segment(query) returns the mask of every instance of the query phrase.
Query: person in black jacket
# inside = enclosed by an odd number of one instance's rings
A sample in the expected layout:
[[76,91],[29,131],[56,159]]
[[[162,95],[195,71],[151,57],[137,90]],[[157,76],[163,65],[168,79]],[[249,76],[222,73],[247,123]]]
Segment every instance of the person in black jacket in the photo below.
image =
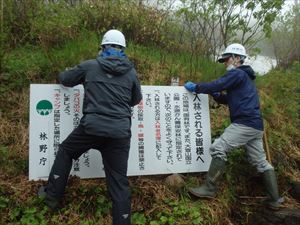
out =
[[254,82],[255,77],[253,69],[249,66],[243,65],[246,55],[245,47],[240,44],[235,43],[228,46],[218,61],[226,66],[227,72],[217,80],[208,83],[204,82],[199,83],[187,82],[184,88],[192,92],[208,94],[212,95],[217,102],[228,105],[230,114],[231,124],[227,127],[222,135],[214,141],[210,148],[210,152],[212,159],[206,180],[202,186],[189,189],[190,193],[198,197],[206,197],[211,198],[216,195],[218,181],[220,180],[225,169],[225,163],[227,160],[227,154],[235,148],[245,146],[249,162],[256,167],[257,171],[263,174],[263,178],[269,198],[266,202],[269,207],[273,209],[278,209],[282,200],[279,196],[278,191],[277,182],[273,166],[267,161],[262,139],[263,135],[263,121],[261,116],[259,100],[258,94]]
[[126,44],[124,35],[119,30],[109,30],[104,34],[101,45],[102,49],[97,58],[85,61],[73,68],[59,74],[59,80],[61,84],[68,87],[72,87],[79,84],[83,84],[84,88],[83,116],[78,127],[74,129],[68,137],[61,143],[49,176],[47,185],[39,188],[39,196],[45,197],[45,203],[51,208],[55,210],[59,208],[65,189],[72,165],[72,160],[76,160],[84,153],[90,149],[96,149],[100,151],[102,156],[108,190],[113,202],[112,207],[113,224],[116,225],[130,224],[131,194],[127,174],[128,160],[131,135],[131,108],[139,103],[142,99],[141,88],[136,72],[133,65],[125,55],[124,51]]

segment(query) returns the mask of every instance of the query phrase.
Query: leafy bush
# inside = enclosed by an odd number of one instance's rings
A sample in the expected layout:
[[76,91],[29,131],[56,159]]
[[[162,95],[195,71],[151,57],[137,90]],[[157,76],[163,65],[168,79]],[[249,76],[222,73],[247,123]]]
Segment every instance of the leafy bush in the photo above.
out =
[[298,73],[292,70],[288,71],[280,70],[272,71],[266,75],[261,77],[257,81],[258,87],[261,91],[261,105],[263,116],[266,121],[265,126],[267,131],[269,144],[272,151],[272,155],[273,163],[277,166],[281,165],[288,169],[296,168],[299,160],[299,155],[295,151],[300,145],[300,136],[299,132],[300,120],[299,114],[300,110],[300,93],[299,88],[300,78]]
[[277,19],[271,39],[274,49],[274,51],[277,62],[278,67],[284,68],[286,69],[292,66],[296,62],[300,63],[300,45],[299,41],[300,37],[300,1],[295,1],[291,9],[284,14],[285,15],[280,15]]
[[182,201],[176,201],[165,199],[160,207],[164,207],[164,209],[157,212],[154,212],[147,216],[141,212],[137,212],[133,213],[132,220],[132,225],[141,225],[145,224],[156,225],[166,225],[185,224],[198,225],[203,224],[204,220],[203,215],[201,215],[201,211],[204,211],[206,213],[207,208],[201,204],[196,205]]
[[26,43],[35,44],[40,44],[46,52],[51,47],[59,46],[76,37],[82,30],[89,30],[95,32],[99,35],[110,29],[114,28],[122,30],[128,39],[141,44],[154,44],[163,47],[174,47],[175,42],[173,40],[175,29],[171,28],[177,25],[169,20],[167,11],[161,11],[156,8],[137,4],[135,0],[126,1],[122,0],[112,1],[84,1],[79,4],[70,5],[67,1],[47,2],[30,0],[28,1],[5,1],[4,12],[4,18],[9,18],[4,21],[4,32],[6,33],[4,42],[8,42],[11,47]]
[[34,17],[30,20],[31,26],[32,40],[37,40],[40,45],[44,48],[44,51],[48,51],[52,47],[60,46],[70,40],[76,38],[80,30],[79,23],[80,19],[78,16],[78,7],[72,7],[63,1],[59,1],[58,3],[45,5],[46,4],[39,4],[39,8]]

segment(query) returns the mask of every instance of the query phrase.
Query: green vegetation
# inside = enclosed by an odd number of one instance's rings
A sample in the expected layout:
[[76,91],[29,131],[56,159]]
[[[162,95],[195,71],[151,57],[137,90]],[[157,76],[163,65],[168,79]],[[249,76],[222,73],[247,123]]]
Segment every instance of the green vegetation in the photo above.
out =
[[300,49],[300,44],[298,40],[300,39],[300,2],[298,1],[293,5],[291,9],[287,11],[284,15],[279,16],[276,21],[271,39],[272,44],[274,49],[274,53],[279,66],[287,69],[288,68],[298,61],[298,70],[299,72]]
[[[206,81],[216,78],[224,72],[223,67],[210,60],[204,45],[195,45],[192,51],[188,41],[179,41],[192,31],[183,34],[182,29],[166,11],[143,5],[134,0],[98,1],[78,1],[74,6],[67,1],[46,4],[42,1],[10,1],[3,1],[4,10],[1,22],[0,85],[0,224],[82,224],[86,225],[99,224],[111,224],[111,204],[106,191],[105,181],[101,179],[81,180],[73,176],[69,182],[63,209],[59,213],[52,212],[44,206],[36,196],[37,189],[44,181],[33,182],[28,180],[28,152],[29,84],[34,83],[55,83],[58,72],[75,65],[86,59],[93,58],[97,55],[101,35],[109,28],[120,28],[128,38],[128,47],[125,51],[135,64],[141,81],[143,85],[169,85],[171,76],[179,76],[181,85],[187,80]],[[241,198],[240,196],[259,196],[264,195],[257,173],[248,165],[243,149],[239,149],[229,156],[226,175],[218,197],[212,201],[193,199],[187,194],[187,188],[201,183],[205,175],[193,174],[184,174],[185,185],[180,188],[170,188],[163,183],[165,176],[131,177],[130,182],[133,190],[132,199],[132,223],[156,225],[171,224],[185,225],[198,224],[212,225],[223,224],[246,224],[246,218],[261,204],[254,198]],[[286,70],[276,69],[257,79],[257,86],[260,93],[263,116],[266,122],[267,140],[270,150],[272,162],[277,170],[281,192],[286,197],[288,206],[298,205],[288,192],[290,182],[295,179],[299,180],[300,153],[300,119],[299,115],[300,109],[300,62],[296,60]],[[212,138],[218,137],[229,123],[227,109],[223,106],[211,107]]]
[[263,115],[266,122],[265,124],[268,135],[270,146],[272,149],[273,154],[278,156],[273,158],[273,162],[280,167],[284,168],[285,171],[292,168],[296,169],[299,165],[298,152],[300,136],[299,131],[299,127],[300,119],[299,115],[300,109],[300,98],[299,85],[300,81],[299,70],[296,66],[288,70],[284,71],[282,70],[272,71],[266,76],[261,77],[258,81],[258,87],[261,91],[261,96],[262,100],[261,102]]

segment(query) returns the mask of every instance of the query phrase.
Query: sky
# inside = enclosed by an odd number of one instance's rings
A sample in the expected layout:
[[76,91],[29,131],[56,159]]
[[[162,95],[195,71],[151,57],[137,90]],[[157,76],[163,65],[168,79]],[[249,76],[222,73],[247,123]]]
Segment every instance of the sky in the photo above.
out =
[[[282,12],[284,12],[288,11],[291,7],[297,0],[285,0],[285,2],[283,6]],[[299,0],[298,1],[299,3]]]
[[[272,58],[268,58],[270,57],[274,57],[272,49],[272,47],[268,47],[262,48],[262,46],[258,46],[260,47],[262,51],[261,55],[259,55],[255,57],[248,57],[247,62],[247,64],[251,65],[255,70],[257,72],[260,74],[264,74],[270,70],[271,68],[276,66],[276,60]],[[296,2],[300,2],[300,0],[285,0],[285,2],[281,11],[282,15],[283,14],[289,11],[294,3]],[[170,3],[173,3],[172,8],[173,9],[177,9],[179,8],[181,4],[180,0],[169,0]],[[156,0],[148,0],[148,3],[152,2],[152,4],[158,1]],[[165,8],[166,6],[159,5],[159,7]],[[169,8],[168,5],[167,3],[167,8]],[[267,45],[266,43],[263,45]],[[267,56],[265,55],[269,55],[269,57]],[[246,0],[249,1],[251,0]],[[265,51],[268,50],[267,52]]]
[[[298,1],[299,3],[299,0],[285,0],[285,2],[283,6],[282,13],[284,13],[289,10],[294,3],[294,2]],[[173,7],[176,8],[180,6],[181,4],[180,0],[169,0],[169,2],[173,3]],[[151,0],[148,0],[150,4]],[[156,2],[156,0],[152,0],[152,1]]]

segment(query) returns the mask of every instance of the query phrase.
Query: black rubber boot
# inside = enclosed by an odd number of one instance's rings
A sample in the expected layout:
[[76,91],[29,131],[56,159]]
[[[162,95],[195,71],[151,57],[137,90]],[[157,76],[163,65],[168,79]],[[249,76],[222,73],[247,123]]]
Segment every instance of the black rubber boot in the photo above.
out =
[[54,161],[54,163],[51,169],[49,176],[47,185],[45,186],[40,187],[38,192],[38,196],[43,197],[44,197],[44,200],[45,204],[55,211],[61,208],[61,200],[63,197],[72,165],[72,159],[67,153],[61,145],[60,148]]
[[209,198],[214,198],[216,194],[217,190],[217,185],[219,182],[225,169],[225,161],[219,158],[213,158],[211,162],[209,170],[205,181],[204,184],[199,187],[194,188],[190,188],[189,191],[192,194],[198,197]]
[[51,209],[54,211],[58,211],[61,207],[61,200],[50,196],[51,195],[48,195],[46,190],[46,186],[41,186],[38,190],[38,197],[42,198],[44,199],[44,203]]

